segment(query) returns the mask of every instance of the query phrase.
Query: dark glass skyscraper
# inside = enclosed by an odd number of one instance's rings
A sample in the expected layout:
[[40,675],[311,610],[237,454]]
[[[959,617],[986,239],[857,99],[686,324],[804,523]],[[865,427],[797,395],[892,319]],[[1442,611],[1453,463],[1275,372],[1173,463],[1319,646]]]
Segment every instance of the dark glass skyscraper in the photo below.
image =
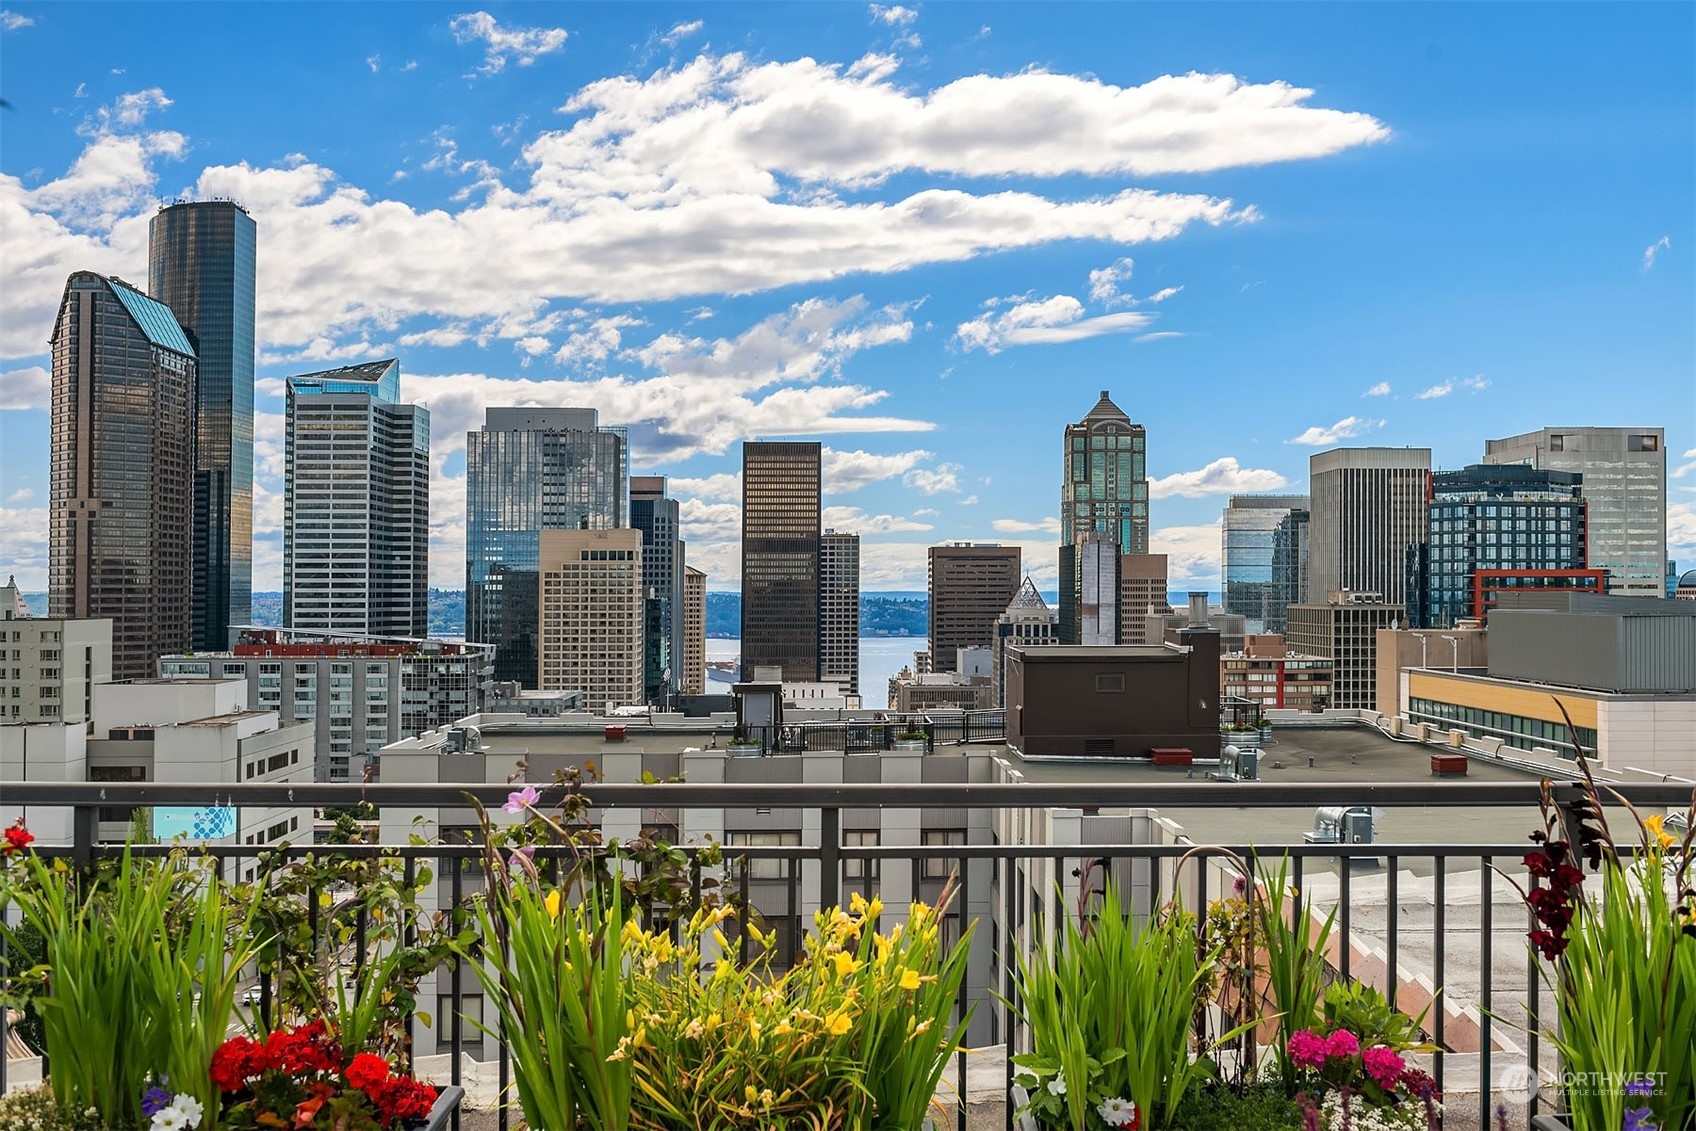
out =
[[628,442],[625,428],[599,426],[597,410],[586,408],[488,408],[483,430],[467,433],[467,548],[466,639],[496,646],[495,680],[517,682],[528,688],[541,688],[537,638],[540,620],[538,601],[539,534],[542,529],[607,530],[629,526]]
[[1082,573],[1080,541],[1092,532],[1111,536],[1121,554],[1146,555],[1149,551],[1149,490],[1146,472],[1146,432],[1111,401],[1107,390],[1102,390],[1098,401],[1082,421],[1065,429],[1059,565],[1059,632],[1062,643],[1079,644],[1082,634]]
[[666,496],[666,482],[663,476],[632,476],[629,481],[631,526],[643,533],[644,584],[660,607],[649,610],[649,632],[664,638],[647,640],[644,653],[649,657],[650,702],[660,698],[667,689],[675,693],[681,686],[681,659],[684,651],[683,618],[685,543],[680,539],[679,502]]
[[784,681],[810,682],[819,679],[820,637],[821,444],[817,442],[747,442],[743,446],[741,665],[743,679],[752,678],[755,667],[780,667]]
[[79,271],[68,279],[51,340],[52,364],[49,615],[56,618],[112,618],[112,678],[124,680],[153,677],[158,656],[188,650],[193,572],[189,538],[193,517],[196,364],[192,345],[169,309],[121,281]]
[[173,204],[160,210],[150,223],[148,291],[172,310],[194,346],[198,360],[198,391],[195,409],[197,445],[192,542],[194,559],[193,648],[218,651],[229,646],[228,626],[251,621],[256,232],[255,222],[240,205],[228,200]]
[[1277,555],[1278,532],[1295,512],[1306,514],[1310,503],[1307,496],[1279,495],[1231,495],[1222,520],[1223,605],[1226,613],[1245,616],[1249,632],[1283,633],[1285,605],[1301,601],[1300,589],[1289,586],[1288,563],[1279,563]]

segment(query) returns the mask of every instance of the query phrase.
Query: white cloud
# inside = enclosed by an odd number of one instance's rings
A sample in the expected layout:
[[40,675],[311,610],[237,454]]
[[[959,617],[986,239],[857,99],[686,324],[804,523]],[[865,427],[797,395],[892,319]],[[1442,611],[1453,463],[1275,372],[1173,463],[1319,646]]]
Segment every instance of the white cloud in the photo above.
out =
[[1185,287],[1181,286],[1163,288],[1146,297],[1143,301],[1151,303],[1160,303],[1180,293]]
[[35,22],[33,18],[8,10],[0,10],[0,29],[7,32],[19,30],[23,28],[33,26]]
[[1119,292],[1120,284],[1130,281],[1134,268],[1134,261],[1127,257],[1118,260],[1108,266],[1090,271],[1088,278],[1090,299],[1110,307],[1118,304],[1134,302],[1133,298]]
[[956,340],[964,350],[983,349],[992,354],[1014,345],[1061,343],[1085,339],[1105,334],[1126,332],[1143,327],[1153,320],[1153,315],[1137,312],[1124,312],[1085,318],[1083,303],[1070,295],[1058,295],[1045,299],[1018,303],[1000,314],[993,310],[957,327]]
[[110,124],[127,127],[139,126],[152,111],[165,109],[173,105],[173,101],[166,96],[162,88],[155,87],[144,90],[122,94],[111,109],[100,111],[103,123],[109,114]]
[[372,54],[366,58],[366,62],[371,72],[376,73],[380,70],[381,60],[380,54]]
[[616,315],[573,324],[567,338],[554,355],[554,361],[566,366],[603,361],[621,347],[624,329],[644,325],[641,319],[628,315]]
[[912,512],[915,517],[940,517],[940,512],[935,509],[926,507],[928,508],[917,508]]
[[942,463],[931,469],[918,468],[908,472],[903,477],[903,485],[928,495],[959,491],[958,473],[962,470],[961,465],[952,463]]
[[9,504],[19,504],[27,502],[34,498],[35,494],[34,490],[30,488],[19,488],[8,495],[5,501]]
[[932,458],[932,453],[922,449],[890,454],[874,454],[862,450],[842,451],[824,446],[821,455],[821,475],[823,492],[827,495],[850,493],[876,482],[913,474],[921,462]]
[[1172,331],[1160,331],[1139,335],[1133,340],[1139,343],[1185,337],[1182,332]]
[[970,506],[979,504],[979,498],[976,494],[972,494],[958,501],[958,506]]
[[1286,486],[1289,482],[1283,475],[1268,469],[1241,468],[1235,457],[1222,457],[1211,462],[1199,470],[1181,472],[1151,480],[1149,484],[1150,499],[1179,497],[1196,498],[1225,494],[1272,491]]
[[917,19],[918,14],[915,10],[899,5],[893,5],[887,6],[874,3],[869,6],[870,15],[873,19],[892,26],[904,26],[909,25]]
[[[490,166],[461,163],[480,179],[475,193],[427,210],[381,196],[411,183],[370,190],[306,159],[209,167],[187,177],[189,194],[242,199],[266,234],[259,286],[262,347],[368,332],[422,334],[441,322],[513,339],[549,332],[535,327],[555,301],[615,304],[767,290],[974,258],[998,251],[1088,239],[1126,246],[1175,237],[1192,225],[1251,220],[1257,213],[1223,198],[1102,185],[1096,194],[1005,187],[1007,176],[1118,178],[1318,157],[1386,137],[1385,127],[1367,115],[1312,107],[1311,92],[1280,83],[1248,84],[1230,76],[1169,76],[1126,89],[1086,77],[1035,72],[972,76],[932,89],[896,83],[893,58],[872,56],[860,66],[705,55],[642,79],[623,75],[585,85],[565,103],[565,125],[532,138],[517,164],[529,183],[508,189]],[[189,151],[182,134],[126,127],[169,100],[145,90],[119,103],[66,175],[34,189],[0,174],[0,235],[9,251],[9,297],[18,296],[0,332],[0,356],[38,354],[68,271],[93,264],[136,278],[144,274],[146,227],[161,189],[158,166]],[[942,188],[882,187],[906,171],[949,180]],[[520,36],[470,15],[460,31]],[[1063,338],[1123,328],[1096,322],[1070,327]],[[504,45],[495,58],[523,57]]]
[[1380,381],[1367,389],[1362,395],[1368,397],[1376,397],[1387,396],[1391,394],[1392,388],[1389,382],[1385,381]]
[[16,576],[20,589],[36,591],[48,589],[48,556],[49,550],[48,511],[46,507],[32,508],[0,506],[0,530],[5,530],[6,572]]
[[1445,397],[1458,389],[1465,389],[1477,393],[1489,387],[1490,382],[1481,376],[1474,376],[1469,378],[1451,379],[1430,387],[1417,394],[1415,399],[1422,400],[1437,399]]
[[1642,266],[1645,271],[1651,270],[1654,266],[1658,255],[1660,251],[1670,249],[1670,236],[1663,235],[1657,241],[1645,248],[1642,260]]
[[898,532],[931,531],[934,525],[905,517],[886,514],[870,515],[859,507],[838,505],[824,507],[821,514],[822,527],[865,535]]
[[1192,589],[1218,590],[1220,586],[1220,523],[1216,521],[1205,525],[1157,528],[1150,531],[1150,552],[1166,554],[1168,558],[1168,587],[1173,591]]
[[992,524],[994,530],[1003,533],[1033,533],[1040,532],[1058,535],[1061,531],[1061,524],[1058,518],[1047,517],[1035,522],[1012,519],[995,519]]
[[1667,508],[1667,538],[1668,556],[1684,564],[1696,559],[1696,504],[1685,502],[1669,504]]
[[41,366],[29,366],[0,373],[0,409],[38,409],[45,410],[50,407],[51,389],[51,379],[49,371]]
[[80,82],[73,93],[73,97],[78,99],[88,97],[87,82]]
[[484,74],[494,74],[503,70],[509,60],[515,58],[520,66],[530,66],[540,56],[557,52],[564,48],[568,32],[559,28],[502,28],[488,12],[479,11],[455,16],[448,26],[459,44],[481,42],[486,45],[485,61],[481,69]]
[[1675,469],[1670,474],[1671,478],[1681,478],[1696,471],[1696,448],[1692,448],[1685,451],[1681,458],[1688,461]]
[[661,36],[661,41],[668,46],[674,47],[684,39],[694,35],[700,31],[705,24],[702,20],[697,19],[693,21],[675,24],[665,35]]
[[1321,447],[1334,445],[1343,440],[1360,436],[1372,429],[1383,427],[1385,421],[1348,416],[1328,427],[1315,426],[1310,427],[1298,436],[1284,442],[1292,444]]

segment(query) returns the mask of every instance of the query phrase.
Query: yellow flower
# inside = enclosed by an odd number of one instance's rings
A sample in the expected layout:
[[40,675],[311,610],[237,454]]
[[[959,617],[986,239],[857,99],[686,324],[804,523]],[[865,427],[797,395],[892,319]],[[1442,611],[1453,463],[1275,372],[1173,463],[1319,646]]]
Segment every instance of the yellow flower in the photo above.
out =
[[759,1102],[764,1106],[769,1108],[773,1103],[775,1099],[775,1095],[769,1087],[761,1091],[758,1096]]
[[899,984],[901,989],[908,991],[915,991],[919,989],[922,980],[919,971],[909,968],[903,971]]
[[858,892],[853,892],[850,898],[850,907],[853,912],[857,914],[864,914],[869,906],[868,902],[864,896]]
[[730,948],[730,943],[720,929],[714,927],[711,932],[712,937],[715,943],[723,950],[728,951]]
[[692,1019],[684,1031],[684,1037],[688,1039],[698,1039],[705,1033],[705,1027],[699,1018]]
[[647,937],[634,918],[625,921],[623,930],[621,934],[624,941],[640,946],[647,941]]
[[750,936],[756,944],[761,944],[765,941],[765,937],[754,923],[750,922],[745,926]]
[[744,1094],[746,1102],[751,1103],[755,1102],[758,1094],[757,1090],[751,1085],[745,1086]]
[[550,918],[558,918],[561,912],[562,895],[560,891],[556,889],[548,894],[545,899],[544,904]]
[[754,1041],[758,1040],[761,1034],[761,1027],[758,1021],[750,1020],[749,1025],[750,1036]]
[[852,1020],[845,1011],[836,1011],[825,1018],[825,1025],[828,1032],[833,1036],[841,1036],[846,1034],[852,1026]]
[[845,951],[837,953],[833,956],[836,970],[839,977],[847,977],[855,972],[862,964],[850,953]]
[[1673,847],[1678,842],[1676,837],[1664,831],[1664,816],[1656,814],[1644,820],[1643,824],[1652,848],[1663,850]]
[[780,1036],[789,1035],[792,1031],[792,1027],[788,1018],[780,1021],[774,1030],[774,1034]]

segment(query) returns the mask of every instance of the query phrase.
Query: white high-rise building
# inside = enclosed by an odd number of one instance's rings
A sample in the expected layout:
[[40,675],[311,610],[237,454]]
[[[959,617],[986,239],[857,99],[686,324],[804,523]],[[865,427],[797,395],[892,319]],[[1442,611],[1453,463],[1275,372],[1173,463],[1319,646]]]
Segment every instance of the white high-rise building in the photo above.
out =
[[83,728],[91,721],[93,686],[111,681],[113,660],[113,622],[109,619],[57,619],[32,617],[13,576],[0,590],[0,726],[57,723]]
[[1552,428],[1486,442],[1484,461],[1490,464],[1526,464],[1541,470],[1581,473],[1581,493],[1587,504],[1588,568],[1608,570],[1608,593],[1625,596],[1664,597],[1666,568],[1666,461],[1663,429],[1618,427]]
[[1318,604],[1327,601],[1332,592],[1373,593],[1389,604],[1401,605],[1406,589],[1408,547],[1425,543],[1428,531],[1427,491],[1431,465],[1429,448],[1342,448],[1316,454],[1310,460],[1311,497],[1309,551],[1305,603]]
[[420,637],[427,635],[429,508],[429,412],[424,407],[399,403],[399,362],[392,359],[288,378],[287,384],[283,572],[283,627],[344,633]]
[[819,585],[820,679],[825,682],[835,681],[848,696],[859,696],[860,567],[860,538],[858,534],[825,530],[820,541]]
[[644,703],[644,659],[645,597],[642,531],[627,528],[614,530],[543,530],[539,532],[540,602],[540,677],[542,690],[583,690],[590,711]]

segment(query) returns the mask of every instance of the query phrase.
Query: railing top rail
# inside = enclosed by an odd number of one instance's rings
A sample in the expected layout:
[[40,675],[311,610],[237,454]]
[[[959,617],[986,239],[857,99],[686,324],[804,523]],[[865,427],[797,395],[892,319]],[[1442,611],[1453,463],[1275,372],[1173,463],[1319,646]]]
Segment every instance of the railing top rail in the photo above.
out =
[[[596,808],[627,806],[652,808],[867,807],[1016,809],[1033,807],[1264,808],[1336,804],[1394,806],[1506,807],[1536,805],[1541,794],[1538,781],[1519,782],[1301,783],[1140,782],[980,784],[928,783],[805,784],[659,783],[650,785],[593,783],[581,789]],[[491,808],[504,804],[515,786],[506,784],[301,783],[287,784],[0,782],[0,804],[42,806],[323,806],[368,803],[381,807],[453,807],[465,805],[467,794]],[[1694,794],[1689,784],[1635,783],[1608,787],[1636,805],[1686,806]],[[529,782],[541,791],[543,807],[558,803],[566,787]],[[1559,801],[1576,798],[1581,785],[1565,780],[1553,786]]]

